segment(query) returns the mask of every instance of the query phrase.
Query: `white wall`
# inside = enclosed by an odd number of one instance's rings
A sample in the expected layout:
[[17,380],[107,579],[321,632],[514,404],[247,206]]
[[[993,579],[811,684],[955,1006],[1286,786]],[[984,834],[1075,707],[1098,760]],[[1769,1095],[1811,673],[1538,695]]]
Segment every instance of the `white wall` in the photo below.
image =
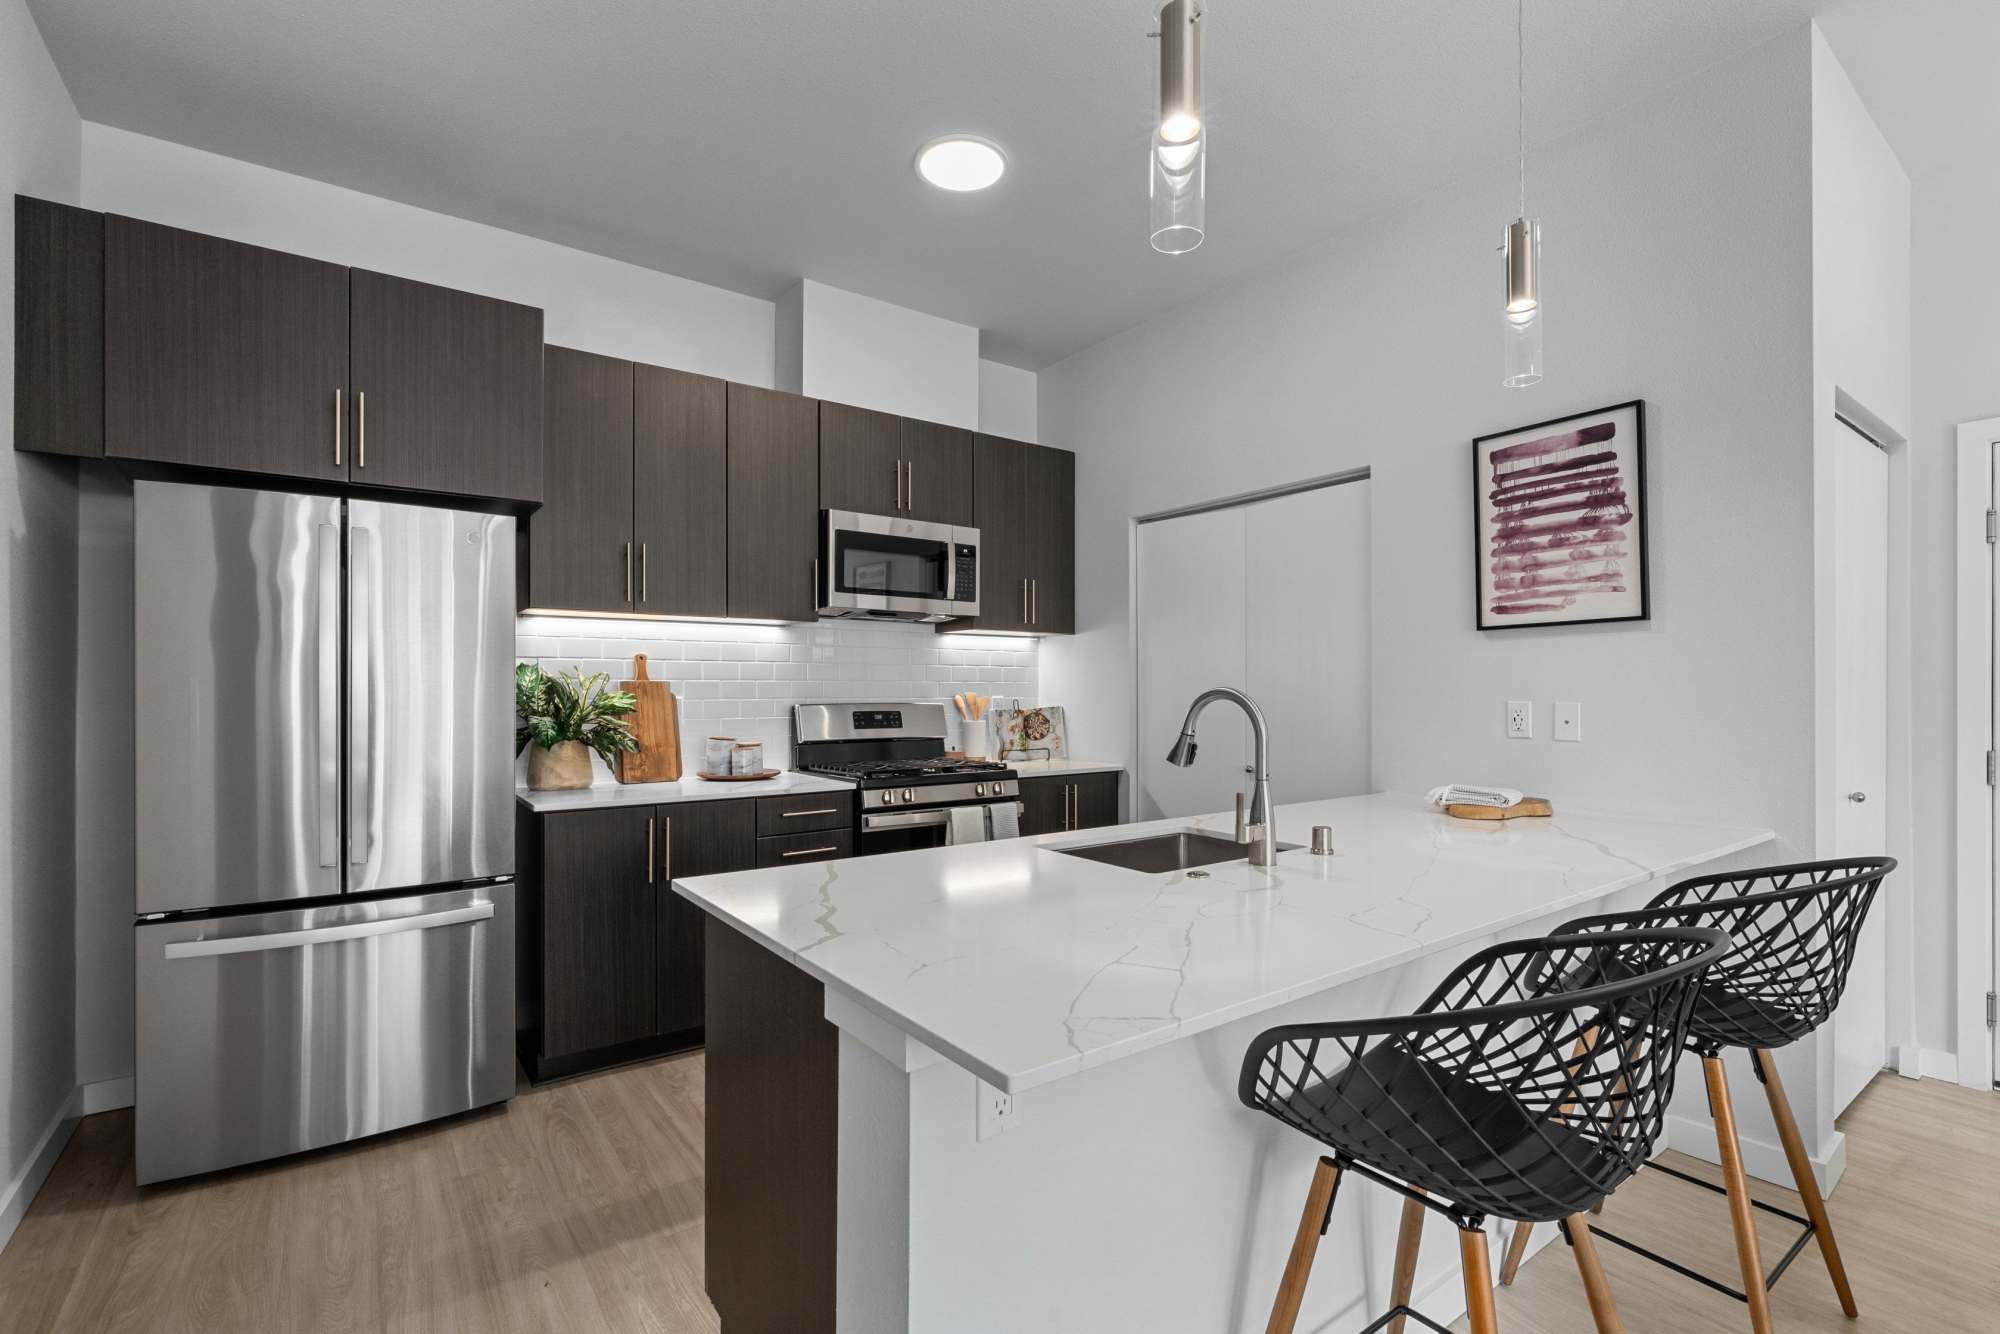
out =
[[[1125,760],[1167,738],[1133,736],[1129,616],[1131,516],[1365,464],[1372,468],[1372,775],[1376,787],[1415,792],[1445,781],[1499,782],[1551,796],[1558,804],[1774,827],[1776,860],[1814,848],[1813,358],[1810,43],[1804,26],[1564,140],[1533,146],[1528,206],[1543,219],[1548,380],[1530,391],[1502,390],[1496,243],[1514,208],[1513,175],[1502,168],[1386,214],[1040,372],[1041,438],[1078,450],[1078,635],[1043,644],[1042,694],[1067,706],[1078,752]],[[1472,438],[1633,398],[1645,398],[1653,619],[1638,623],[1480,633],[1473,628]],[[1810,1052],[1785,1065],[1802,1123],[1821,1126]],[[1585,704],[1585,742],[1554,744],[1547,711],[1558,698]],[[1504,737],[1505,700],[1535,700],[1539,734],[1529,742]],[[1748,1096],[1737,1100],[1746,1138],[1770,1137],[1766,1119]],[[1310,578],[1300,578],[1291,614],[1319,614]]]
[[978,364],[978,430],[985,433],[1038,444],[1038,379],[1036,373],[1001,363],[981,359]]
[[74,464],[13,451],[14,192],[74,203],[79,187],[81,122],[22,0],[0,0],[0,518],[8,539],[0,549],[0,679],[8,683],[7,763],[0,767],[0,1245],[4,1245],[49,1166],[75,1103],[75,750],[69,694],[76,642],[76,497]]
[[[779,303],[788,310],[794,298],[798,301],[799,391],[812,397],[970,429],[980,425],[979,329],[806,279]],[[779,360],[789,363],[793,353],[786,348]]]

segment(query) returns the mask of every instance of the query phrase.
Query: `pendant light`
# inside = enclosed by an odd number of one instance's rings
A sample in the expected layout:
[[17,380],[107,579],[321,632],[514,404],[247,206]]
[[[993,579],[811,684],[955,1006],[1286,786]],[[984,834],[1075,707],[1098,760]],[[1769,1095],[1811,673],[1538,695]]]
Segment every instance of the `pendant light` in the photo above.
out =
[[1503,331],[1505,373],[1502,382],[1506,388],[1525,388],[1542,381],[1542,307],[1539,295],[1540,257],[1540,220],[1528,218],[1525,201],[1525,154],[1524,0],[1517,0],[1517,123],[1519,162],[1519,215],[1505,230],[1502,247],[1504,288]]
[[1199,0],[1170,0],[1159,10],[1159,106],[1149,151],[1149,169],[1152,247],[1162,253],[1179,254],[1193,250],[1203,241],[1205,226],[1205,127],[1202,111],[1201,68],[1201,34],[1203,14]]

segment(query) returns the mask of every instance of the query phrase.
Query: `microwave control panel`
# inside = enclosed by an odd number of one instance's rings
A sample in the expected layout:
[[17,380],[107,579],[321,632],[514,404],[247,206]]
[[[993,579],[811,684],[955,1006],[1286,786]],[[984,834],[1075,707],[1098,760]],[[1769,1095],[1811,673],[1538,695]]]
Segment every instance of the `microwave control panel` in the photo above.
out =
[[955,572],[952,598],[957,601],[975,602],[978,596],[977,581],[977,548],[973,544],[954,544],[955,560]]

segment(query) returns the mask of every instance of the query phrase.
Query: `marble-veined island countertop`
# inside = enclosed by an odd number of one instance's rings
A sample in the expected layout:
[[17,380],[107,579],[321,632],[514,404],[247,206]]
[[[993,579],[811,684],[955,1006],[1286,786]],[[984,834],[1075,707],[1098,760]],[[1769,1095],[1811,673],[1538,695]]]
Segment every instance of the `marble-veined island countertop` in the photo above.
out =
[[[1018,1092],[1573,908],[1583,910],[1606,895],[1773,841],[1770,830],[1610,816],[1572,815],[1498,822],[1457,821],[1410,795],[1380,794],[1278,807],[1279,840],[1302,845],[1265,869],[1234,861],[1189,872],[1147,874],[1064,854],[1057,850],[1193,826],[1229,834],[1232,816],[1181,819],[675,881],[674,890],[822,982],[1003,1091]],[[1336,854],[1325,858],[1304,850],[1313,824],[1332,825]]]

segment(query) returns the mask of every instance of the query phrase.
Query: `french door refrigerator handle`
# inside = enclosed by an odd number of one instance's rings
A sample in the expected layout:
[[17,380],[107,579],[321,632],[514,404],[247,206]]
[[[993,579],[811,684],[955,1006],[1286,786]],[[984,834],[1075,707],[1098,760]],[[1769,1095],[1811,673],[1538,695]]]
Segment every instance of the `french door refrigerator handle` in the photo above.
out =
[[292,931],[166,943],[162,950],[168,960],[295,948],[470,923],[494,918],[494,905],[488,901],[435,913],[382,919]]
[[339,815],[339,573],[338,527],[324,522],[316,526],[315,537],[318,654],[317,671],[317,808],[321,868],[337,868],[340,864]]
[[349,822],[350,863],[365,866],[374,854],[375,755],[373,729],[375,671],[372,620],[375,598],[371,582],[375,572],[374,533],[370,528],[351,527],[349,602],[351,655],[350,696],[352,723],[349,763],[353,795],[350,807],[358,816]]

